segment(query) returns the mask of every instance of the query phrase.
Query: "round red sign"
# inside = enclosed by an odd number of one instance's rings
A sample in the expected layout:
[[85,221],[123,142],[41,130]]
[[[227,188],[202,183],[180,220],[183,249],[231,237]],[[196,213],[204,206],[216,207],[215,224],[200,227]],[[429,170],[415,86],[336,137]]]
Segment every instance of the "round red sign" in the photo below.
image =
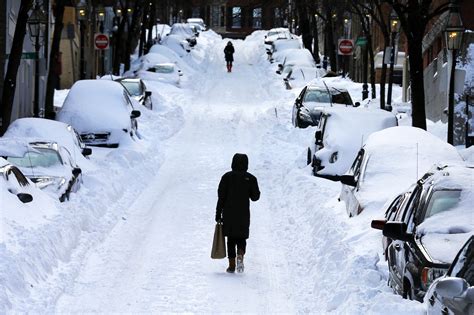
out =
[[107,49],[109,45],[109,39],[107,35],[103,34],[97,34],[95,37],[95,43],[96,49]]
[[342,54],[352,54],[353,50],[353,44],[352,40],[344,39],[339,41],[339,53]]

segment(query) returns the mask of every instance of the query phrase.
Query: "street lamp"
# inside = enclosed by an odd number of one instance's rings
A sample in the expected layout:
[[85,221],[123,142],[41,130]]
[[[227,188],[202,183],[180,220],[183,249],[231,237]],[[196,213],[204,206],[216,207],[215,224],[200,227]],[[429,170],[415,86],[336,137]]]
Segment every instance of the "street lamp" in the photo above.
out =
[[35,66],[34,99],[33,108],[35,117],[39,117],[39,55],[40,47],[44,44],[40,41],[40,37],[44,37],[45,30],[48,20],[46,15],[43,10],[37,2],[30,16],[27,21],[29,30],[30,38],[32,39],[35,49]]
[[392,97],[392,91],[394,71],[395,55],[397,52],[395,48],[396,41],[397,35],[399,31],[400,26],[400,22],[397,14],[393,10],[390,17],[391,39],[390,61],[389,80],[387,95],[387,104],[385,108],[388,111],[392,111],[392,105],[391,107]]
[[364,39],[365,39],[363,47],[363,83],[362,98],[363,100],[367,99],[369,94],[368,87],[368,51],[369,49],[368,44],[369,46],[368,37],[370,36],[371,30],[371,16],[367,14],[363,19],[363,24],[365,24],[364,30],[366,34],[364,34]]
[[452,52],[451,56],[452,54],[451,62],[452,60],[450,79],[449,95],[448,106],[448,132],[447,139],[448,143],[453,144],[454,142],[454,91],[455,71],[457,50],[461,49],[462,40],[464,29],[461,17],[459,11],[459,7],[456,3],[451,2],[449,6],[449,10],[448,23],[444,31],[446,44],[446,48]]
[[86,3],[82,0],[76,5],[77,18],[80,24],[80,78],[81,80],[85,79],[86,74],[85,73],[85,59],[84,46],[85,28],[86,22],[88,18],[87,16],[88,14],[88,8]]

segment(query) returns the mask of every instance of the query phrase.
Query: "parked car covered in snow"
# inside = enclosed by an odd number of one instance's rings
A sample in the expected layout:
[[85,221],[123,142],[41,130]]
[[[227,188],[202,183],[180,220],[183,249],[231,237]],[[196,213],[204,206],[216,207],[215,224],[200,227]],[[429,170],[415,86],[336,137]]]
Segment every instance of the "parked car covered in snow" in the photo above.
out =
[[173,36],[180,36],[180,37],[188,42],[190,47],[194,47],[197,43],[196,34],[196,30],[192,26],[192,25],[184,23],[176,23],[171,26],[169,36],[175,35]]
[[149,80],[159,81],[179,86],[180,82],[180,77],[183,75],[181,70],[173,63],[160,63],[162,64],[157,64],[147,68],[146,71],[142,70],[137,73],[137,77],[138,76],[144,79]]
[[[317,126],[319,123],[323,108],[330,107],[336,105],[351,106],[358,106],[361,104],[359,103],[354,104],[350,95],[347,89],[323,85],[309,84],[303,88],[293,105],[292,118],[293,126],[301,128],[305,128],[309,126]],[[324,72],[322,69],[312,68],[312,69]]]
[[289,39],[282,39],[275,41],[271,44],[271,48],[267,48],[267,53],[270,57],[270,62],[282,62],[285,56],[284,51],[288,49],[302,49],[301,41],[297,38],[293,39],[291,38]]
[[364,211],[374,211],[378,213],[382,207],[389,199],[405,190],[434,164],[440,161],[455,163],[462,163],[462,159],[454,147],[420,128],[401,126],[383,130],[370,135],[363,146],[359,151],[349,171],[339,179],[343,184],[341,190],[340,199],[344,201],[349,216],[354,216]]
[[[18,167],[36,186],[62,202],[69,198],[71,192],[77,192],[82,182],[82,171],[78,166],[69,151],[64,147],[54,142],[33,142],[23,139],[0,139],[0,154],[10,163]],[[7,152],[6,146],[13,146],[25,148],[22,152]]]
[[178,56],[183,57],[188,54],[191,50],[192,48],[189,42],[179,35],[175,35],[167,34],[168,35],[164,37],[161,42],[162,45],[167,47],[176,53]]
[[424,302],[428,310],[428,315],[461,314],[474,314],[474,236],[471,236],[464,246],[461,249],[452,263],[446,275],[436,279],[429,288],[424,298]]
[[120,83],[114,81],[102,80],[80,80],[74,84],[65,100],[62,108],[57,116],[57,120],[72,125],[79,133],[83,142],[88,145],[118,147],[125,136],[135,137],[137,129],[137,119],[141,113],[135,109],[128,93]]
[[75,158],[76,162],[81,168],[88,167],[90,163],[85,157],[87,157],[92,154],[92,149],[87,147],[85,145],[77,131],[70,125],[61,122],[48,119],[38,118],[20,118],[15,120],[10,124],[3,137],[6,138],[23,138],[36,139],[39,141],[49,141],[56,142],[67,149]]
[[416,184],[407,203],[393,221],[386,221],[378,220],[372,223],[372,227],[383,231],[383,235],[392,240],[387,250],[387,260],[389,272],[389,284],[395,292],[406,298],[422,301],[426,292],[434,280],[446,274],[452,262],[463,245],[474,233],[474,220],[472,220],[472,206],[474,202],[474,188],[471,183],[474,176],[474,168],[461,165],[437,165],[425,174]]
[[152,91],[148,91],[144,81],[138,78],[121,78],[116,81],[122,84],[129,94],[132,97],[138,102],[149,109],[153,109],[152,98],[151,99]]
[[290,39],[292,38],[292,34],[290,32],[288,28],[274,28],[269,30],[265,36],[264,43],[268,45],[272,45],[274,41],[280,40],[281,39]]
[[307,49],[287,49],[283,51],[284,55],[282,59],[283,60],[278,66],[276,73],[285,76],[291,71],[293,67],[297,66],[304,67],[316,67],[316,65],[312,55]]
[[201,18],[188,18],[187,21],[187,23],[191,25],[198,26],[199,31],[201,32],[206,30],[206,26],[203,19]]
[[308,163],[311,163],[314,175],[324,177],[329,179],[338,178],[337,176],[345,174],[349,169],[361,147],[370,134],[380,130],[398,125],[397,119],[395,115],[389,112],[378,109],[346,107],[342,106],[324,108],[315,134],[315,141],[308,149]]

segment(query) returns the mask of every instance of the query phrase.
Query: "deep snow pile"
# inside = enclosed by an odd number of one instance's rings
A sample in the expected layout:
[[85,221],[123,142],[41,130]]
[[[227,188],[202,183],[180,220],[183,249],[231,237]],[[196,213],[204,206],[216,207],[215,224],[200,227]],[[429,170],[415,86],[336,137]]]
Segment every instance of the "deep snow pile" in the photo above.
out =
[[[153,93],[154,111],[142,108],[138,126],[143,139],[128,143],[114,150],[94,148],[91,160],[96,166],[95,172],[84,174],[84,186],[66,203],[56,203],[46,211],[39,209],[42,224],[32,224],[27,216],[4,216],[3,226],[8,226],[9,238],[0,244],[0,296],[0,312],[135,312],[188,312],[195,313],[218,312],[371,314],[418,314],[424,311],[420,303],[403,300],[387,287],[387,269],[381,251],[381,233],[369,228],[367,219],[348,219],[343,203],[337,201],[340,184],[313,177],[310,167],[306,167],[307,142],[314,137],[314,128],[296,129],[291,125],[291,110],[296,90],[287,91],[272,65],[267,60],[263,43],[265,31],[255,32],[244,41],[236,41],[235,73],[227,74],[221,52],[226,42],[210,30],[200,35],[196,49],[181,58],[193,71],[186,72],[180,88],[160,82],[148,81],[147,86]],[[253,206],[247,270],[243,276],[229,276],[222,272],[225,262],[211,262],[208,256],[209,248],[195,246],[209,243],[213,226],[213,208],[215,204],[215,186],[221,174],[229,168],[230,158],[237,150],[246,150],[262,190],[262,200]],[[134,209],[148,202],[150,183],[157,183],[166,209]],[[176,234],[189,233],[181,244],[173,244],[169,238]],[[360,94],[360,85],[344,80],[348,91]],[[142,225],[148,224],[159,236],[142,235]],[[8,203],[10,213],[22,211],[17,205]],[[133,243],[151,238],[152,248],[145,247],[146,243]],[[128,274],[121,274],[122,265],[131,266]],[[194,190],[181,191],[178,187],[186,185]],[[138,67],[141,62],[137,59],[133,64]],[[172,166],[163,171],[165,163]],[[132,230],[134,222],[140,229]],[[116,256],[123,251],[127,256]],[[153,215],[159,218],[151,223]]]

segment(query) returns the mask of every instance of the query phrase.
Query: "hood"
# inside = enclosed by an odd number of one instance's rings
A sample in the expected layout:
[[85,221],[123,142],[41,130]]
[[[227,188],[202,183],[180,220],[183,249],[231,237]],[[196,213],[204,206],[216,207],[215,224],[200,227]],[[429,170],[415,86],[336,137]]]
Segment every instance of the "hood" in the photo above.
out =
[[233,171],[247,171],[248,167],[248,158],[246,154],[236,153],[233,158],[232,162],[232,166],[231,166]]

